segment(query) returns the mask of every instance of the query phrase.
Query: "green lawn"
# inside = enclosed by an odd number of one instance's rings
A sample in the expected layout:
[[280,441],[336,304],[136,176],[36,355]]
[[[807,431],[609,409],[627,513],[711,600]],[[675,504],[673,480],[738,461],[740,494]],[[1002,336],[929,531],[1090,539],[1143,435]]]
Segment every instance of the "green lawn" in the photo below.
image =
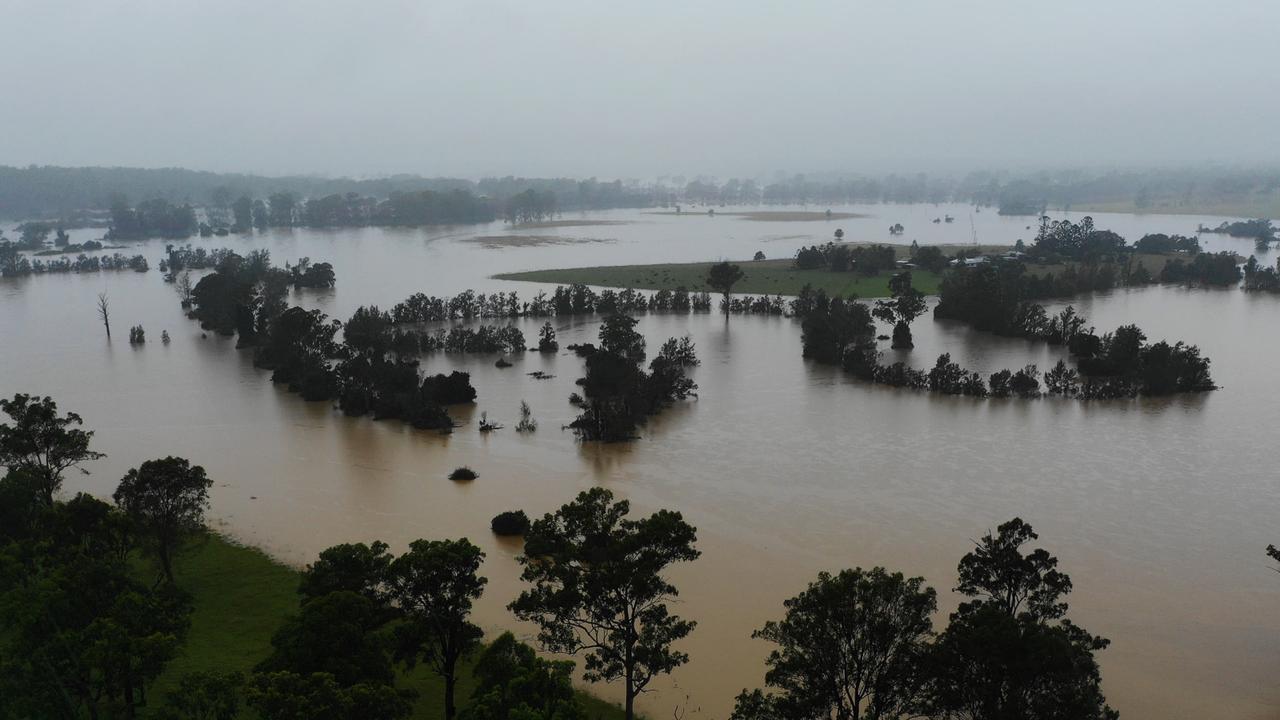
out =
[[[597,286],[653,290],[685,288],[692,291],[711,290],[705,286],[706,273],[714,262],[591,267],[532,271],[496,275],[497,279],[563,284],[582,283]],[[892,273],[885,272],[869,277],[853,272],[834,272],[823,270],[798,270],[792,267],[792,259],[739,262],[746,276],[733,289],[734,293],[797,295],[806,283],[831,294],[847,295],[854,294],[861,298],[888,297],[888,281]],[[937,294],[940,275],[922,270],[913,270],[913,286],[927,294]]]
[[[195,548],[181,556],[174,570],[178,584],[193,595],[195,608],[190,633],[181,653],[168,667],[149,692],[150,710],[162,707],[168,690],[172,690],[181,675],[193,671],[248,672],[271,652],[270,639],[285,617],[297,609],[298,572],[273,560],[259,550],[235,544],[213,533]],[[400,678],[398,686],[419,691],[413,720],[433,720],[443,717],[443,681],[420,665]],[[622,711],[615,706],[585,693],[580,693],[589,717],[610,720],[622,717]],[[465,705],[473,687],[469,668],[463,671],[457,690],[459,706]]]

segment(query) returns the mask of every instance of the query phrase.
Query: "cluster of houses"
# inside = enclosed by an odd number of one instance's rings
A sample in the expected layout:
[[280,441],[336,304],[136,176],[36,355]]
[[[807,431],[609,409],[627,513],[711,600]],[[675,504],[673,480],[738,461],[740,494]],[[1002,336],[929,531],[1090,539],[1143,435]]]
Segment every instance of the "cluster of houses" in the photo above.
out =
[[[950,267],[957,267],[961,266],[972,267],[983,265],[991,262],[995,259],[1006,261],[1014,261],[1025,258],[1025,253],[1014,249],[997,256],[978,255],[971,257],[958,257],[949,261]],[[899,269],[914,269],[917,265],[909,259],[896,260],[896,264]]]

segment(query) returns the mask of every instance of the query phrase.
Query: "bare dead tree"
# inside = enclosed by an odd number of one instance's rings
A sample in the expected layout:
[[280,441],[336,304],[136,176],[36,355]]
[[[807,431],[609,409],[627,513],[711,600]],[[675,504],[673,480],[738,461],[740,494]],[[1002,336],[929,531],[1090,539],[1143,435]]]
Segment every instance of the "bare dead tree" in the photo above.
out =
[[108,339],[111,337],[111,333],[109,319],[109,306],[106,291],[98,293],[98,313],[103,321]]

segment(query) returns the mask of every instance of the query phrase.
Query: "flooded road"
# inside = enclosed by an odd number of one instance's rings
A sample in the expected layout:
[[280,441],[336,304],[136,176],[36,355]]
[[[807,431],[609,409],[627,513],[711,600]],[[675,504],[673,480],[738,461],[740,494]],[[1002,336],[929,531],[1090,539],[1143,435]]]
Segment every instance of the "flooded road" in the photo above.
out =
[[[140,244],[153,271],[0,279],[0,394],[47,393],[97,431],[95,446],[109,455],[66,484],[107,497],[128,467],[171,453],[204,465],[215,482],[211,516],[224,532],[298,564],[335,542],[385,540],[399,551],[412,539],[469,536],[489,553],[482,572],[491,580],[476,612],[487,631],[517,626],[504,607],[519,591],[516,543],[495,539],[487,527],[493,514],[518,507],[540,516],[592,485],[605,485],[643,512],[672,507],[698,527],[703,558],[672,573],[682,593],[676,611],[700,624],[683,646],[693,660],[639,703],[652,718],[686,705],[689,717],[724,718],[738,690],[762,685],[766,645],[749,636],[821,570],[877,565],[925,576],[941,595],[940,627],[959,598],[951,593],[957,562],[980,534],[1017,514],[1032,524],[1074,582],[1070,616],[1113,643],[1101,656],[1107,699],[1126,718],[1280,718],[1280,583],[1262,549],[1280,540],[1276,432],[1280,426],[1279,297],[1168,287],[1120,290],[1073,301],[1100,331],[1133,321],[1151,337],[1199,344],[1222,390],[1201,396],[1122,402],[982,400],[936,397],[863,384],[801,359],[799,323],[789,319],[707,315],[642,317],[651,352],[667,337],[691,334],[703,364],[692,371],[700,396],[650,421],[639,441],[623,445],[581,445],[562,427],[576,414],[566,401],[583,366],[571,353],[523,355],[508,370],[494,367],[494,356],[427,356],[425,370],[467,369],[479,394],[476,406],[450,410],[462,427],[446,437],[341,414],[278,389],[229,338],[202,337],[156,269],[164,243]],[[540,286],[486,279],[494,273],[553,267],[750,257],[757,248],[782,258],[843,228],[849,240],[885,241],[893,221],[908,227],[900,242],[967,242],[971,235],[965,206],[872,206],[870,218],[782,223],[616,211],[588,217],[629,223],[512,231],[502,226],[424,230],[289,231],[191,241],[207,247],[268,248],[277,264],[305,255],[335,264],[337,289],[297,293],[290,299],[344,320],[359,304],[391,305],[413,292],[517,290],[526,298]],[[1041,344],[978,334],[925,316],[913,326],[917,347],[904,357],[925,368],[944,350],[964,366],[985,372],[1055,362],[1060,352]],[[1096,224],[1135,240],[1145,232],[1189,232],[1219,217],[1096,215]],[[1030,218],[1000,218],[989,209],[973,216],[982,243],[1031,240]],[[466,241],[506,233],[609,240],[512,247]],[[596,339],[597,318],[556,318],[560,345]],[[93,308],[97,292],[108,291],[116,339],[107,342]],[[540,428],[532,436],[512,432],[521,399],[529,402]],[[1253,242],[1205,234],[1206,246],[1250,254]],[[482,410],[509,428],[483,437],[474,425]],[[460,464],[475,468],[480,479],[460,485],[444,477]],[[131,348],[124,330],[141,322],[150,342]],[[542,321],[516,321],[531,340]],[[930,223],[948,212],[958,218],[952,225]],[[538,369],[556,377],[543,381],[525,375]]]

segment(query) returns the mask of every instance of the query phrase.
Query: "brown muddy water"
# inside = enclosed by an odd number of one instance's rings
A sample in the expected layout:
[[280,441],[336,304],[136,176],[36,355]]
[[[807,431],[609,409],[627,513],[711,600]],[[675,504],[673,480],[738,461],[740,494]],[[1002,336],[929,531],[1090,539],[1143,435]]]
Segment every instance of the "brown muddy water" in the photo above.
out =
[[[476,613],[485,629],[519,628],[504,607],[518,592],[517,544],[493,538],[487,524],[501,510],[547,513],[591,485],[605,485],[641,512],[673,507],[698,527],[703,558],[672,573],[682,593],[676,611],[700,624],[682,647],[693,660],[640,702],[652,718],[686,706],[688,717],[724,718],[738,690],[761,685],[767,646],[749,635],[821,570],[880,565],[928,578],[950,611],[956,563],[981,533],[1016,514],[1031,522],[1075,582],[1070,616],[1114,642],[1101,656],[1108,699],[1126,718],[1280,718],[1280,581],[1262,550],[1280,539],[1276,430],[1280,425],[1280,299],[1231,291],[1152,288],[1095,295],[1074,303],[1100,330],[1135,321],[1153,338],[1195,342],[1212,359],[1217,393],[1156,401],[978,400],[936,397],[864,385],[801,359],[798,323],[782,318],[653,315],[640,320],[652,350],[666,337],[690,334],[697,344],[699,397],[653,420],[636,443],[583,446],[561,427],[575,414],[566,401],[583,366],[572,354],[520,356],[509,369],[494,368],[494,356],[428,356],[426,370],[469,370],[480,395],[475,406],[451,410],[462,426],[446,437],[342,414],[277,389],[228,338],[202,337],[156,269],[164,243],[139,243],[153,271],[0,279],[0,394],[47,393],[97,431],[95,446],[110,455],[66,485],[107,497],[126,470],[149,458],[176,453],[205,466],[214,480],[212,521],[230,535],[299,565],[333,543],[383,539],[399,550],[416,537],[470,537],[486,550],[489,585]],[[277,264],[305,255],[335,264],[338,288],[291,298],[344,320],[358,304],[390,305],[411,293],[449,294],[465,288],[535,292],[539,286],[488,280],[493,273],[536,268],[749,257],[757,248],[776,258],[831,235],[826,223],[755,223],[732,217],[668,217],[622,211],[588,216],[627,224],[571,226],[541,233],[617,242],[492,248],[463,239],[513,232],[500,225],[437,230],[286,231],[193,241],[210,247],[269,248]],[[1043,345],[983,335],[924,317],[914,325],[918,347],[906,357],[922,368],[945,350],[963,365],[984,371],[1056,362],[1058,352]],[[966,242],[969,209],[962,206],[861,206],[840,209],[873,217],[832,221],[852,240],[886,240],[888,224],[908,225],[901,242]],[[1135,239],[1146,231],[1188,232],[1219,217],[1097,215],[1097,224]],[[1001,218],[986,210],[973,223],[984,244],[1030,238],[1025,218]],[[561,345],[595,338],[597,319],[556,319]],[[107,342],[94,311],[96,293],[108,291],[116,339]],[[513,432],[521,399],[529,402],[540,427],[532,436]],[[482,437],[474,423],[482,410],[509,428]],[[1248,255],[1252,243],[1205,235],[1205,242]],[[444,477],[460,464],[476,469],[479,480],[459,484]],[[142,323],[148,344],[130,347],[126,328]],[[928,222],[946,212],[960,218],[949,227]],[[531,340],[542,321],[518,322]],[[543,381],[525,375],[538,369],[556,376]]]

